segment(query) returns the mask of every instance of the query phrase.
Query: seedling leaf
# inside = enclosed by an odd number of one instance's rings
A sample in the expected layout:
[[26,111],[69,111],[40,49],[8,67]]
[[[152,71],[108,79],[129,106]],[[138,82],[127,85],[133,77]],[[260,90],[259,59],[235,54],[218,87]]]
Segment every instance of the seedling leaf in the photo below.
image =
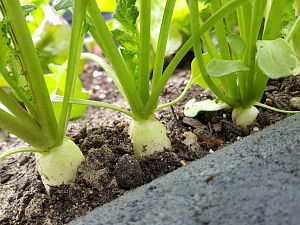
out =
[[261,40],[257,41],[257,59],[259,68],[269,77],[272,79],[277,79],[282,77],[286,77],[291,75],[297,64],[297,59],[293,50],[291,46],[282,38],[279,38],[275,40]]
[[194,117],[201,111],[217,111],[225,108],[229,106],[228,105],[224,103],[217,103],[217,101],[215,100],[211,100],[209,99],[197,102],[196,101],[195,99],[191,99],[191,100],[187,102],[185,106],[184,111],[185,116],[190,117]]
[[[196,60],[195,58],[192,62],[191,67],[192,78],[194,82],[202,87],[207,88],[209,88],[205,81],[204,80],[201,74],[197,64]],[[204,53],[203,56],[204,64],[205,62],[206,66],[211,59],[211,58],[208,53]],[[216,78],[212,77],[213,82],[215,83],[217,87],[221,88],[222,86],[222,85],[219,78]]]
[[249,71],[249,68],[245,66],[241,60],[226,60],[214,58],[207,64],[207,70],[210,76],[215,77],[219,77],[232,74],[232,73],[244,71]]
[[246,45],[243,39],[239,36],[234,34],[231,34],[227,36],[226,39],[231,48],[232,51],[236,54],[238,58],[241,58],[243,55],[246,49]]

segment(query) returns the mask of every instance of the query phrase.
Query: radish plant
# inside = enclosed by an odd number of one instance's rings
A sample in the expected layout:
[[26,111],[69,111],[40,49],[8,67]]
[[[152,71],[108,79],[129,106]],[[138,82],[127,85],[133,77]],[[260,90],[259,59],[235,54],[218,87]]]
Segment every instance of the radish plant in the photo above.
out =
[[73,74],[77,74],[80,55],[84,38],[85,8],[88,6],[86,0],[76,0],[74,6],[74,14],[70,45],[66,84],[64,91],[64,99],[58,119],[56,118],[52,104],[49,95],[40,61],[35,49],[28,27],[25,20],[23,9],[18,0],[1,0],[0,7],[3,17],[1,21],[0,38],[0,46],[1,50],[0,59],[0,78],[4,79],[9,86],[9,88],[0,87],[0,126],[28,143],[32,147],[11,151],[1,156],[0,159],[4,158],[16,153],[27,152],[35,152],[37,167],[47,191],[51,185],[53,186],[74,181],[77,169],[84,158],[80,150],[73,141],[63,136],[70,116],[71,106],[68,101],[73,95],[75,84],[75,80]]
[[[98,43],[111,65],[106,64],[101,58],[93,57],[94,60],[98,61],[111,77],[130,107],[131,111],[106,103],[72,98],[70,103],[77,104],[85,104],[113,109],[121,112],[132,118],[132,121],[129,128],[129,133],[132,140],[134,152],[137,157],[144,155],[150,155],[157,151],[161,151],[165,148],[170,148],[171,144],[166,132],[165,126],[159,121],[155,119],[154,114],[156,110],[170,105],[176,103],[176,101],[169,104],[159,105],[159,97],[163,90],[167,82],[179,63],[192,46],[192,40],[190,37],[184,45],[180,48],[171,62],[165,70],[163,70],[165,54],[172,16],[176,0],[167,0],[164,8],[163,17],[158,38],[157,47],[154,61],[153,72],[150,71],[150,60],[151,36],[150,32],[151,28],[151,7],[152,1],[146,0],[140,0],[140,12],[136,6],[136,0],[119,0],[113,18],[119,22],[119,27],[111,32],[109,30],[95,0],[88,0],[87,11],[89,30],[96,42]],[[233,0],[223,7],[200,27],[200,32],[205,33],[213,25],[244,2],[244,0]],[[58,9],[68,7],[72,1],[62,0],[57,6]],[[56,96],[53,101],[62,101],[62,97]],[[136,19],[139,17],[139,25]]]
[[[245,4],[236,9],[232,16],[236,17],[237,22],[237,26],[230,27],[227,18],[215,24],[213,28],[214,36],[217,40],[217,48],[213,42],[213,37],[208,33],[201,33],[200,27],[203,20],[199,16],[198,9],[198,0],[189,0],[189,4],[191,19],[191,27],[193,42],[193,46],[196,58],[192,63],[192,77],[190,83],[196,83],[204,87],[209,87],[218,98],[215,100],[206,100],[199,102],[192,100],[188,102],[185,108],[185,114],[188,116],[194,116],[200,111],[218,110],[228,106],[233,108],[232,117],[233,121],[238,125],[247,130],[247,126],[254,121],[258,113],[256,106],[262,107],[285,113],[298,113],[276,109],[260,103],[262,97],[269,78],[274,79],[291,75],[297,64],[296,54],[289,43],[295,33],[299,32],[299,18],[286,37],[282,37],[282,30],[283,22],[286,17],[285,12],[287,7],[291,7],[294,1],[268,0],[261,0],[245,1]],[[210,0],[208,2],[212,17],[222,6],[219,0]],[[292,23],[295,18],[286,22]],[[207,52],[202,52],[203,47]],[[299,40],[294,40],[294,44]]]

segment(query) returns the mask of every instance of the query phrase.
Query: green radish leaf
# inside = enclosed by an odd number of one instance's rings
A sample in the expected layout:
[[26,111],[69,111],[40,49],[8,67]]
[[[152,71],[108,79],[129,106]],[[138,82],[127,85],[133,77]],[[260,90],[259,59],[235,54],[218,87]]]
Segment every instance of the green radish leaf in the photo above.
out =
[[57,11],[67,9],[73,6],[74,2],[74,0],[59,0],[61,1],[56,1],[56,4],[55,2],[54,7]]
[[25,18],[27,16],[33,11],[37,8],[37,6],[33,4],[30,4],[26,5],[22,6],[22,7],[24,14]]
[[241,60],[226,60],[214,58],[207,64],[207,70],[210,76],[215,77],[219,77],[232,74],[232,73],[244,71],[249,71],[249,68],[245,66]]
[[138,64],[139,40],[139,36],[137,26],[137,19],[139,14],[138,10],[136,6],[136,0],[119,0],[116,10],[113,17],[118,23],[116,23],[117,26],[112,32],[114,38],[118,43],[120,47],[121,52],[127,66],[134,78],[137,82],[137,78],[138,70],[137,72]]
[[290,76],[297,65],[297,59],[293,50],[291,46],[282,38],[279,38],[275,40],[261,40],[257,41],[257,60],[259,68],[269,77],[272,79],[278,79],[278,78]]
[[[206,83],[201,74],[197,64],[196,60],[195,58],[192,62],[191,67],[191,72],[192,80],[194,81],[193,83],[197,84],[202,87],[205,88],[209,88]],[[207,65],[211,58],[208,53],[203,53],[205,54],[202,54],[205,65]],[[216,78],[212,77],[213,82],[215,83],[218,88],[222,88],[222,84],[219,78]]]
[[119,0],[118,3],[116,10],[113,16],[113,18],[120,22],[121,25],[127,30],[132,32],[136,32],[137,27],[136,24],[137,19],[139,15],[139,12],[135,4],[136,2],[136,0]]
[[232,51],[236,54],[238,58],[241,58],[243,55],[246,49],[246,45],[243,39],[239,36],[234,34],[231,34],[227,36],[226,39],[231,48]]
[[209,99],[197,102],[196,101],[195,99],[190,99],[186,104],[184,108],[184,115],[188,117],[194,117],[201,111],[217,111],[225,108],[229,106],[228,105],[224,103],[217,103],[217,100],[211,100]]
[[112,35],[113,34],[115,40],[117,40],[119,45],[128,51],[137,51],[137,48],[138,42],[136,38],[132,38],[136,35],[132,35],[132,34],[119,29],[116,29],[112,31]]

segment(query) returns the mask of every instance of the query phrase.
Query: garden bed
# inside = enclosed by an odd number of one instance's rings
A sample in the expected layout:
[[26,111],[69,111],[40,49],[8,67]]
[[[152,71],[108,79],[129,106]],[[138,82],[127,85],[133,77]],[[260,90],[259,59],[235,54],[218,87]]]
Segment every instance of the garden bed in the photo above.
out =
[[[25,153],[13,156],[0,162],[0,224],[62,224],[67,223],[95,208],[122,195],[128,191],[146,183],[187,164],[243,137],[242,129],[231,123],[231,113],[229,109],[217,112],[201,113],[195,118],[188,118],[183,116],[183,107],[187,100],[194,98],[199,100],[213,97],[212,93],[197,86],[192,86],[185,98],[179,103],[170,108],[159,111],[156,116],[166,124],[172,143],[173,150],[166,151],[153,156],[144,157],[137,160],[132,156],[131,145],[127,132],[129,119],[117,112],[104,109],[89,107],[84,117],[71,123],[69,129],[68,134],[82,150],[86,159],[79,169],[75,184],[63,185],[57,188],[51,188],[50,195],[47,195],[35,166],[34,154]],[[91,93],[91,99],[105,101],[127,107],[111,81],[103,72],[93,64],[90,64],[82,75],[83,84]],[[289,102],[292,98],[300,96],[300,78],[297,76],[270,82],[266,90],[263,101],[276,107],[290,110],[299,107],[294,102],[292,107]],[[187,65],[182,65],[171,79],[162,96],[162,102],[173,100],[184,88],[190,73]],[[285,117],[286,115],[265,110],[261,110],[256,122],[250,129],[250,133],[254,133],[271,124]],[[11,135],[4,141],[0,144],[1,152],[24,145]],[[178,90],[177,94],[173,90]]]
[[219,151],[194,162],[129,193],[109,203],[94,210],[89,214],[70,223],[70,225],[82,225],[86,224],[93,225],[113,225],[134,224],[138,225],[149,224],[178,225],[184,224],[189,225],[226,225],[239,224],[264,225],[268,224],[277,225],[298,225],[300,220],[300,175],[299,171],[300,165],[300,136],[299,132],[300,122],[300,114],[288,118],[257,133],[226,147]]

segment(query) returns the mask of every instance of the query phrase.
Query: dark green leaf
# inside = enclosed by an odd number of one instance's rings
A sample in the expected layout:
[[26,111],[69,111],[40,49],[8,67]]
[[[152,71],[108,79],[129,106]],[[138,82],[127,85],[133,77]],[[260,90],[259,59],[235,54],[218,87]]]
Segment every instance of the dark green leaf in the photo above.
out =
[[30,4],[26,5],[22,6],[22,7],[25,17],[29,15],[31,12],[37,8],[37,6],[33,4]]
[[137,74],[138,58],[138,54],[136,52],[128,51],[125,49],[121,49],[121,52],[126,64],[128,69],[129,69],[131,75],[132,74],[135,77],[133,77],[137,82]]
[[276,79],[281,77],[285,77],[291,75],[293,71],[297,64],[297,60],[294,52],[291,46],[282,38],[279,38],[275,40],[259,40],[257,43],[257,59],[259,68],[269,77],[273,79]]
[[119,45],[126,49],[126,50],[131,51],[137,51],[137,47],[138,43],[137,43],[135,35],[132,34],[118,29],[112,31],[114,38],[114,39],[118,41]]
[[54,7],[57,11],[65,9],[67,9],[73,6],[74,2],[74,0],[61,0],[57,2]]
[[135,4],[136,2],[136,0],[119,0],[118,3],[116,10],[113,16],[113,18],[120,22],[120,23],[126,30],[134,32],[137,28],[136,27],[136,21],[138,17],[139,13],[137,8]]
[[241,60],[226,60],[214,58],[207,64],[207,70],[210,76],[215,77],[219,77],[231,74],[237,72],[245,71],[249,71],[249,68],[245,66]]

